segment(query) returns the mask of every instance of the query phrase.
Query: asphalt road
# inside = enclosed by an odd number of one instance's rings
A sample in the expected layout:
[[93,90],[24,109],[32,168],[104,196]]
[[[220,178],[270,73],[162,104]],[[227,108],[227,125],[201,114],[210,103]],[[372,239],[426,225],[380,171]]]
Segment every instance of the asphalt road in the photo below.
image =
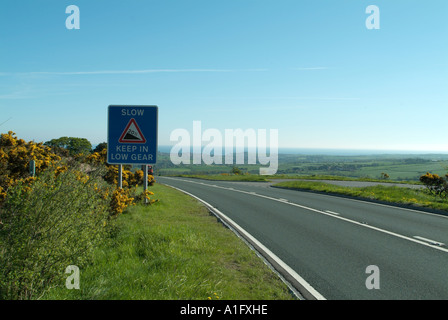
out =
[[[448,217],[429,213],[339,197],[270,187],[270,183],[209,181],[196,179],[157,177],[158,182],[184,190],[205,201],[234,221],[279,258],[320,294],[322,298],[343,300],[350,299],[448,299]],[[379,284],[379,288],[368,289],[365,282]],[[378,273],[367,272],[367,268],[372,265],[377,267]]]

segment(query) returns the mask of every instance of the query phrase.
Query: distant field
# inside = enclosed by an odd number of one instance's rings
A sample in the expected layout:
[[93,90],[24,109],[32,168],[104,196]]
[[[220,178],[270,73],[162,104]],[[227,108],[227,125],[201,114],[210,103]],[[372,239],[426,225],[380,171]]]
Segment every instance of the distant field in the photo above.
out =
[[[435,173],[441,175],[445,175],[448,171],[448,155],[428,155],[424,154],[420,155],[402,155],[398,154],[384,155],[341,156],[329,155],[300,155],[280,154],[277,174],[284,177],[293,176],[304,176],[308,177],[319,176],[336,176],[341,178],[345,178],[375,180],[381,179],[383,173],[389,174],[389,180],[400,181],[418,181],[419,177],[427,172]],[[230,173],[234,165],[173,165],[169,158],[169,154],[160,154],[158,162],[155,168],[155,173],[163,175],[177,175],[181,174],[194,175],[219,175],[223,173]],[[235,165],[243,172],[258,175],[259,171],[260,165],[246,165]]]
[[359,174],[362,176],[371,176],[373,177],[381,175],[381,172],[387,172],[392,180],[398,180],[416,180],[422,175],[428,172],[435,173],[441,175],[446,174],[447,170],[448,163],[438,162],[431,162],[423,164],[384,164],[378,167],[372,168],[365,167],[359,170]]

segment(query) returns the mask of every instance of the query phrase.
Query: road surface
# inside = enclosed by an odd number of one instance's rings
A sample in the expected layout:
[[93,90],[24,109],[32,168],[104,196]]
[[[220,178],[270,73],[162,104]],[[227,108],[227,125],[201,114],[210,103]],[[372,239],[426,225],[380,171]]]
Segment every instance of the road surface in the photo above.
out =
[[[278,258],[308,286],[316,298],[323,299],[448,299],[448,217],[424,212],[333,196],[285,189],[272,188],[269,183],[257,182],[226,182],[183,178],[157,177],[158,182],[183,190],[203,200],[225,215],[254,238]],[[298,288],[303,293],[308,287]],[[373,272],[370,266],[377,268]],[[380,288],[371,288],[373,284]]]

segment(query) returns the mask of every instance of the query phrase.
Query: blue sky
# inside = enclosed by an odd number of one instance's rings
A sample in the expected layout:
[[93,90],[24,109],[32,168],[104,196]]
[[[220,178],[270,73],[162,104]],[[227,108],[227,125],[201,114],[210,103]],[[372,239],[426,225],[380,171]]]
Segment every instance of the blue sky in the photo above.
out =
[[[169,137],[173,129],[182,128],[192,131],[193,121],[201,120],[203,129],[279,129],[279,147],[448,151],[446,124],[448,116],[448,1],[376,0],[308,0],[212,0],[117,1],[7,0],[0,3],[0,132],[12,130],[25,140],[45,141],[62,136],[85,137],[94,144],[107,140],[107,105],[159,105],[159,145],[170,144]],[[368,30],[365,25],[367,6],[372,4],[380,8],[380,30]],[[73,4],[80,8],[80,30],[67,30],[65,8]]]

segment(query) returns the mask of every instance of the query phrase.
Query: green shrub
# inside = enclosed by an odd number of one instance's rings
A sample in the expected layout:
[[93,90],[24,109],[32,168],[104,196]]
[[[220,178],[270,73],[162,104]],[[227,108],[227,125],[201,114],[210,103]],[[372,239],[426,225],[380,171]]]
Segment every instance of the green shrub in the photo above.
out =
[[8,190],[8,195],[0,211],[0,299],[36,299],[52,287],[65,285],[65,268],[70,265],[76,265],[80,267],[89,261],[93,249],[101,242],[107,231],[106,225],[109,213],[110,197],[108,189],[103,180],[99,178],[103,173],[92,173],[88,175],[72,168],[64,172],[58,171],[53,168],[42,173],[30,187],[21,182]]
[[432,174],[428,172],[420,177],[420,181],[425,185],[430,194],[441,197],[442,199],[447,198],[448,194],[448,174],[444,177],[440,177],[440,176],[436,174]]

